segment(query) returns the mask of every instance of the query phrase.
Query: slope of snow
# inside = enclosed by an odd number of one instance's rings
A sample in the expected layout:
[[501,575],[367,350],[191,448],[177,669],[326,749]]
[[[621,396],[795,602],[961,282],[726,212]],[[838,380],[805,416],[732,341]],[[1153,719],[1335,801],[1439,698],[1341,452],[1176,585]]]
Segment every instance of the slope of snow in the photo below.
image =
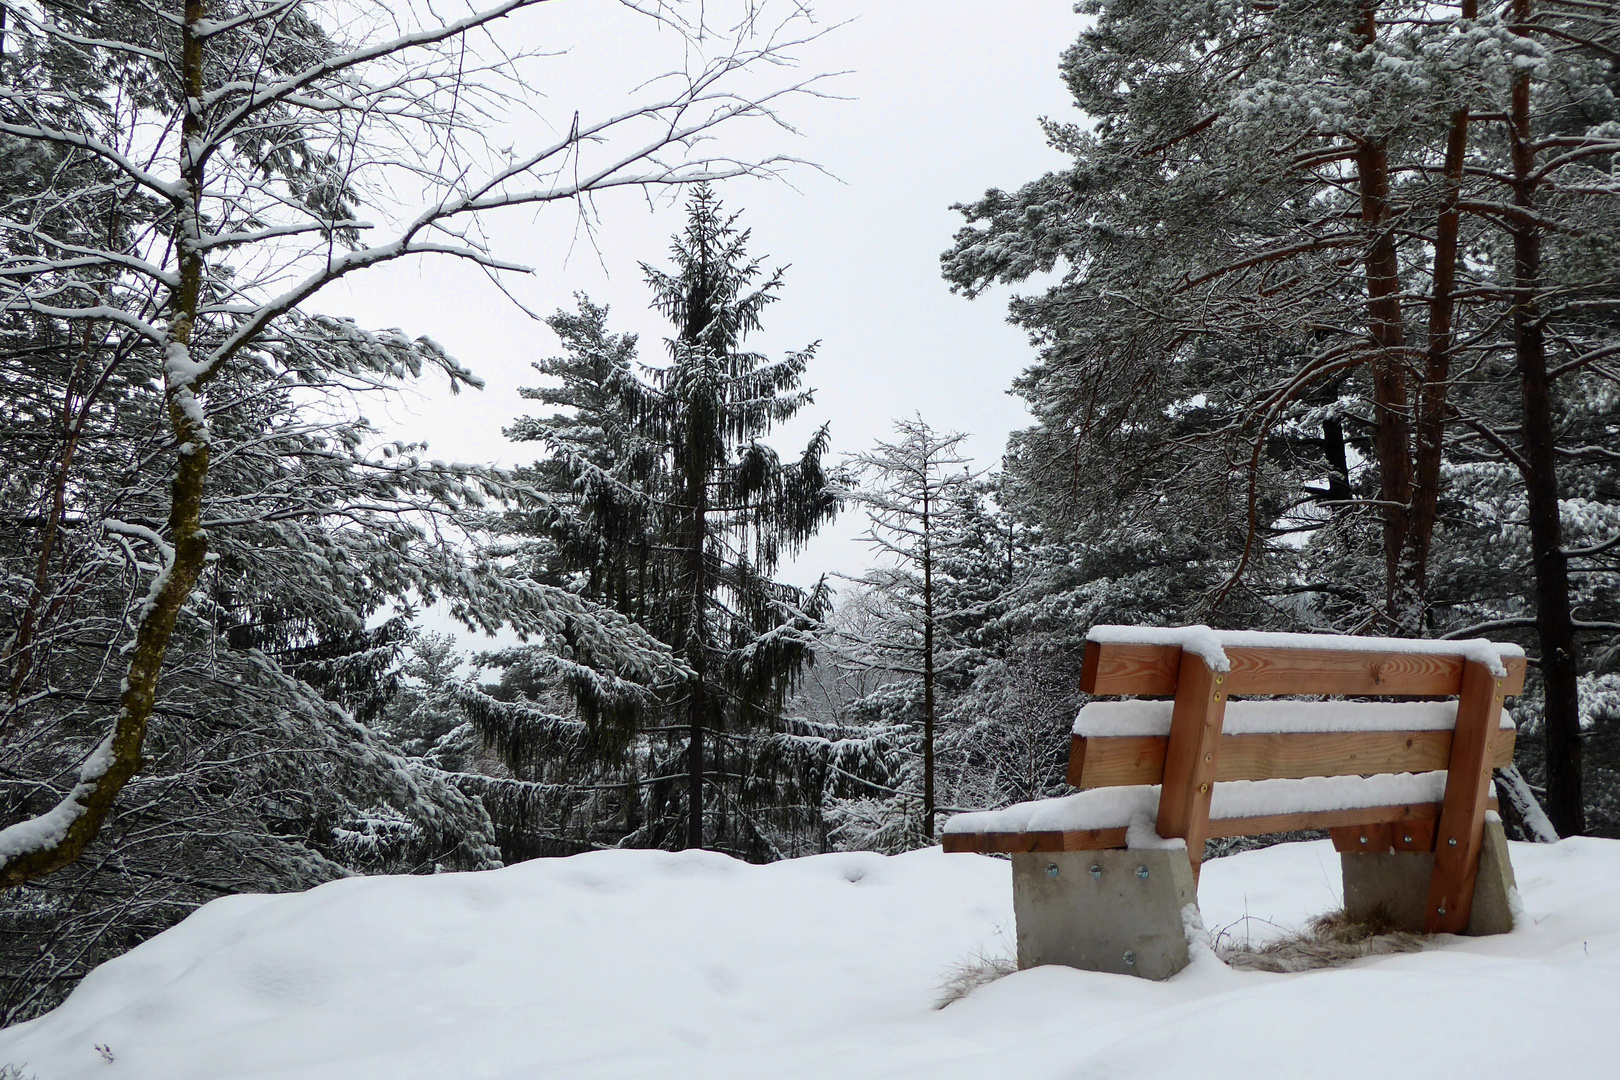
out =
[[[1620,842],[1577,838],[1547,847],[1512,846],[1526,917],[1511,936],[1444,940],[1426,952],[1363,960],[1343,969],[1287,975],[1230,971],[1207,953],[1168,983],[1040,967],[1001,979],[940,1011],[932,1007],[949,968],[980,953],[1009,954],[1012,924],[1008,862],[933,849],[892,858],[848,853],[753,867],[711,853],[605,852],[476,874],[343,880],[299,895],[226,898],[91,975],[60,1010],[0,1034],[0,1059],[44,1080],[292,1080],[469,1080],[473,1078],[872,1078],[1246,1077],[1613,1077],[1620,1044]],[[1206,863],[1200,891],[1205,921],[1214,931],[1265,939],[1339,903],[1338,856],[1326,842],[1282,846]]]

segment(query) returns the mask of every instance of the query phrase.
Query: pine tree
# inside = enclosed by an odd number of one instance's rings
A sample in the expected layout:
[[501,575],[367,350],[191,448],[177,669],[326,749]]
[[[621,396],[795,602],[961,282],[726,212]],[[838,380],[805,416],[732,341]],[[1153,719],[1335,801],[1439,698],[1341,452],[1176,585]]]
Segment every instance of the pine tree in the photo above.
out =
[[[1135,612],[1135,618],[1218,619],[1235,625],[1406,633],[1535,632],[1545,661],[1549,792],[1561,829],[1580,828],[1582,635],[1613,633],[1604,604],[1580,602],[1560,534],[1573,508],[1561,493],[1561,474],[1609,459],[1612,437],[1575,422],[1613,340],[1613,55],[1617,21],[1607,7],[1550,0],[1494,5],[1402,2],[1192,6],[1161,0],[1098,0],[1095,23],[1064,56],[1063,75],[1096,127],[1048,124],[1051,142],[1075,158],[1071,168],[963,208],[970,222],[946,257],[946,276],[963,291],[1059,269],[1059,283],[1011,306],[1042,352],[1018,384],[1039,424],[1016,438],[1008,471],[1012,506],[1041,529],[1050,589],[1038,605]],[[1529,610],[1510,599],[1490,618],[1494,599],[1517,588],[1500,580],[1500,563],[1458,564],[1491,517],[1513,529],[1529,524],[1536,597]],[[1579,547],[1582,573],[1605,574],[1606,533]],[[1515,416],[1492,390],[1504,380],[1520,391]]]

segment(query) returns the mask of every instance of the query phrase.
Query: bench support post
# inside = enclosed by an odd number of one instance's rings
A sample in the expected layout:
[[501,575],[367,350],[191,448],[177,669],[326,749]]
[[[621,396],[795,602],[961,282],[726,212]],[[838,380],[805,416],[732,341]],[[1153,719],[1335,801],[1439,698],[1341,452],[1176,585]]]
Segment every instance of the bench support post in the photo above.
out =
[[1189,963],[1188,920],[1196,917],[1196,888],[1189,859],[1178,847],[1166,849],[1015,853],[1012,862],[1019,968],[1055,963],[1086,970],[1134,975],[1155,980],[1167,979]]
[[[1388,919],[1396,928],[1414,933],[1425,932],[1432,875],[1437,856],[1427,851],[1391,850],[1387,840],[1376,854],[1341,850],[1346,916],[1355,923],[1375,918]],[[1504,831],[1499,820],[1488,820],[1483,827],[1477,874],[1473,880],[1469,920],[1458,932],[1478,937],[1512,931],[1515,882]],[[1358,831],[1370,834],[1378,826]]]
[[1188,855],[1195,882],[1209,831],[1209,817],[1227,696],[1225,673],[1214,673],[1199,654],[1184,649],[1181,658],[1155,829],[1160,837],[1184,839]]
[[1444,798],[1435,836],[1432,878],[1427,900],[1425,931],[1429,933],[1463,933],[1468,928],[1493,766],[1490,751],[1491,742],[1498,730],[1503,703],[1505,676],[1494,675],[1486,665],[1470,659],[1464,665]]

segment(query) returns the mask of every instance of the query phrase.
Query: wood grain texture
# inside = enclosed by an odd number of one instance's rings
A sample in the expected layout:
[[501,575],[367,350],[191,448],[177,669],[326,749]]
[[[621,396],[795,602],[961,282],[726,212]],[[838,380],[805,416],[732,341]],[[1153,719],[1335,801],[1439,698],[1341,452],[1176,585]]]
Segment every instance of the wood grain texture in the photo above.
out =
[[[1216,782],[1443,770],[1449,766],[1452,737],[1451,731],[1379,731],[1357,732],[1222,734],[1216,757]],[[1168,736],[1072,736],[1067,778],[1069,784],[1080,789],[1161,783]],[[1501,731],[1492,744],[1492,765],[1499,768],[1512,764],[1516,734],[1510,729]]]
[[943,835],[944,852],[1009,853],[1040,851],[1112,850],[1126,848],[1126,828],[1061,831],[1038,831],[1022,833],[956,833]]
[[1407,822],[1394,827],[1391,836],[1391,850],[1398,852],[1433,852],[1435,843],[1436,819],[1421,819]]
[[1359,825],[1334,827],[1329,830],[1336,851],[1343,853],[1377,854],[1391,851],[1393,825],[1386,823],[1368,823]]
[[[1304,694],[1367,696],[1454,696],[1460,692],[1464,660],[1462,656],[1443,654],[1311,649],[1285,649],[1230,647],[1225,650],[1232,666],[1227,693],[1258,696]],[[1175,694],[1180,664],[1181,646],[1122,644],[1087,642],[1080,688],[1089,694],[1163,696]],[[1503,689],[1506,697],[1522,692],[1525,667],[1523,656],[1503,659],[1507,672]]]
[[1099,643],[1088,641],[1085,646],[1081,682],[1082,692],[1097,695],[1124,695],[1169,696],[1175,694],[1180,665],[1181,646],[1172,646]]
[[1227,674],[1212,672],[1201,656],[1183,650],[1165,758],[1155,829],[1161,837],[1185,839],[1195,878],[1202,859],[1227,697]]
[[1444,798],[1434,843],[1435,860],[1425,918],[1426,933],[1462,933],[1468,926],[1493,766],[1491,744],[1496,734],[1507,685],[1483,665],[1470,661],[1464,674]]

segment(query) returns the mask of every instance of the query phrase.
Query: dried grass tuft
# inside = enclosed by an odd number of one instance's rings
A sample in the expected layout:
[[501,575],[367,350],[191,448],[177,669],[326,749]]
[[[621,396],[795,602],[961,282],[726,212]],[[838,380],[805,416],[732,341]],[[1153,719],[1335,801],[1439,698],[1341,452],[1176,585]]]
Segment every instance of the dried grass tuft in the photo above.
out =
[[940,996],[934,1008],[941,1009],[966,997],[980,987],[1016,972],[1018,968],[1015,960],[1005,956],[991,956],[980,953],[974,957],[954,965],[945,972],[940,987]]
[[1342,910],[1318,918],[1304,930],[1257,948],[1243,944],[1217,944],[1217,953],[1225,963],[1234,968],[1281,973],[1315,970],[1341,966],[1364,957],[1414,952],[1425,948],[1428,938],[1399,929],[1387,916],[1377,913],[1360,922],[1351,922]]

